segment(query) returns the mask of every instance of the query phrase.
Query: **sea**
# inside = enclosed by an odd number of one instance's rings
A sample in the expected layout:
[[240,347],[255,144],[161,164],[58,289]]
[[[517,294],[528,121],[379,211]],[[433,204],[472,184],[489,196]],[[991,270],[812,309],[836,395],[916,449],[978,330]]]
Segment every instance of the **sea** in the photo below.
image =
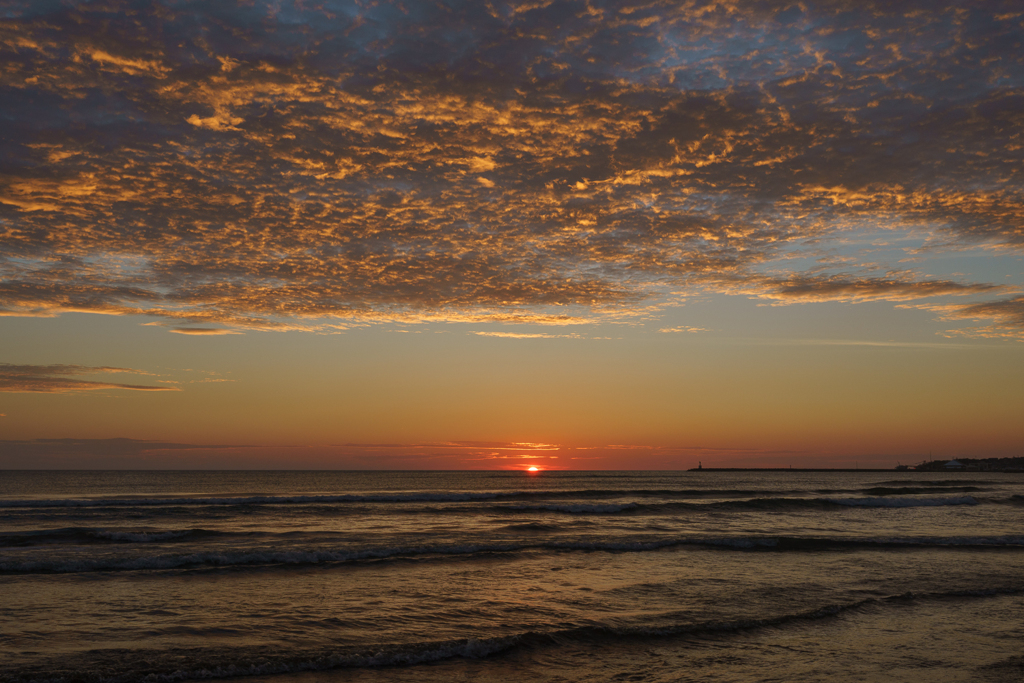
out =
[[0,473],[0,681],[5,683],[238,681],[260,683],[579,681],[929,681],[1024,681],[1024,474],[972,472],[626,472],[80,471],[4,471]]

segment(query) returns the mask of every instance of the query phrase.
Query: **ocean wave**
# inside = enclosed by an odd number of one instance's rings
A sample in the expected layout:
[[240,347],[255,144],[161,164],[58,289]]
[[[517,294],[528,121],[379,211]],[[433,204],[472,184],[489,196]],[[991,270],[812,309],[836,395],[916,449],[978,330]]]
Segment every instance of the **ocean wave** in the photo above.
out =
[[371,650],[334,648],[288,650],[245,647],[220,649],[208,648],[177,649],[172,652],[148,650],[109,650],[62,657],[60,669],[40,676],[38,670],[23,672],[8,670],[0,674],[0,683],[36,683],[44,680],[50,683],[125,683],[142,680],[154,683],[179,683],[183,681],[349,669],[414,666],[458,658],[484,659],[516,649],[558,648],[570,643],[601,645],[683,637],[711,636],[779,628],[831,619],[848,612],[869,608],[896,609],[926,601],[956,598],[986,598],[1024,593],[1021,586],[985,589],[923,593],[908,593],[823,605],[805,610],[771,616],[714,621],[672,621],[629,625],[595,624],[547,630],[534,630],[490,637],[378,645]]
[[975,486],[922,486],[886,487],[880,486],[860,490],[859,493],[872,496],[892,496],[915,495],[939,493],[972,493],[985,491],[989,489]]
[[515,531],[553,531],[559,528],[557,525],[546,524],[534,521],[530,522],[511,524],[503,527],[504,530]]
[[69,544],[73,545],[86,544],[123,543],[162,543],[176,541],[190,541],[219,534],[219,532],[198,528],[156,531],[85,528],[72,527],[68,528],[23,531],[0,534],[0,547],[21,547],[41,545]]
[[978,501],[974,497],[968,496],[958,497],[922,498],[882,497],[851,498],[835,499],[825,499],[828,501],[839,505],[865,507],[912,507],[958,505],[977,505]]
[[571,514],[612,514],[629,510],[657,507],[657,506],[639,504],[634,502],[618,504],[613,503],[595,504],[543,504],[521,505],[506,505],[501,507],[501,510],[519,512],[559,512]]
[[688,536],[630,541],[587,540],[531,542],[503,542],[451,545],[382,547],[353,550],[312,549],[308,550],[224,550],[187,553],[117,557],[69,558],[0,561],[0,574],[46,574],[243,568],[328,565],[388,560],[437,559],[453,556],[478,556],[527,552],[647,552],[686,546],[698,546],[729,550],[796,551],[815,551],[835,549],[946,548],[1001,548],[1024,549],[1024,536],[1007,536],[863,538],[780,536]]
[[197,552],[188,554],[109,558],[93,558],[17,561],[0,561],[0,573],[67,573],[242,567],[282,565],[314,565],[347,563],[371,560],[416,558],[434,556],[455,556],[519,552],[529,550],[589,550],[630,551],[651,550],[679,544],[679,540],[659,540],[647,542],[620,542],[510,543],[488,543],[456,545],[381,547],[358,550],[299,550],[277,551],[270,550]]
[[885,537],[863,538],[801,537],[778,537],[774,542],[774,546],[780,550],[821,550],[847,548],[852,549],[912,549],[916,548],[977,549],[995,548],[1024,549],[1024,536],[959,536],[957,537]]
[[[862,492],[884,493],[889,491],[902,495],[877,495],[862,497],[772,497],[771,492],[705,491],[698,498],[691,491],[594,491],[529,491],[450,493],[421,493],[369,495],[344,494],[338,495],[220,497],[202,498],[157,498],[10,500],[0,502],[0,509],[18,509],[131,508],[225,506],[326,506],[338,512],[353,513],[366,511],[353,505],[381,503],[426,505],[394,507],[388,511],[393,514],[457,513],[479,510],[503,512],[543,512],[573,514],[609,514],[682,510],[735,509],[776,510],[859,506],[864,507],[905,507],[951,505],[975,505],[983,502],[972,496],[950,496],[926,497],[912,494],[942,492],[938,490],[897,489],[885,490],[874,488]],[[148,532],[127,531],[117,537],[111,536],[111,540],[146,542],[171,539],[148,538]],[[594,499],[599,493],[608,498],[634,496],[633,500],[609,500],[580,502],[571,498]],[[310,507],[295,507],[296,511],[308,511]],[[661,501],[644,500],[650,497],[661,497]],[[663,500],[673,498],[697,498],[689,500]],[[1010,502],[1020,500],[1015,495]]]
[[122,543],[146,543],[163,542],[175,540],[182,540],[212,533],[201,529],[190,529],[186,530],[166,531],[161,532],[127,531],[98,530],[90,533],[96,538]]
[[996,482],[990,479],[986,480],[982,479],[963,479],[941,480],[915,479],[897,479],[878,482],[871,485],[875,487],[893,487],[914,486],[937,487],[955,487],[981,485],[991,485]]
[[413,502],[452,502],[490,500],[523,494],[508,492],[481,492],[477,493],[453,493],[433,494],[429,493],[364,495],[348,494],[328,495],[207,497],[127,498],[64,499],[10,500],[0,502],[0,508],[22,508],[31,507],[48,508],[111,507],[217,506],[277,505],[331,503],[358,503],[375,502],[390,503]]
[[856,507],[891,508],[954,505],[976,505],[980,502],[974,497],[876,497],[827,498],[753,498],[745,500],[735,500],[700,502],[676,501],[656,503],[633,502],[594,504],[560,504],[496,505],[489,509],[512,512],[549,512],[575,514],[609,514],[639,512],[646,513],[681,511],[734,510],[777,511],[818,509],[823,510]]
[[609,498],[629,496],[638,497],[723,498],[771,495],[772,492],[751,490],[719,489],[582,489],[567,490],[448,492],[442,493],[422,492],[310,495],[258,495],[231,497],[90,498],[84,499],[16,499],[0,500],[0,508],[67,508],[200,506],[302,505],[315,504],[368,503],[464,502],[502,500],[568,499]]
[[[37,672],[20,673],[14,671],[0,672],[0,683],[134,683],[139,680],[148,683],[177,683],[183,681],[205,680],[343,669],[410,666],[458,658],[479,659],[488,657],[518,645],[523,639],[517,636],[478,639],[474,638],[407,644],[383,645],[373,651],[341,652],[334,650],[321,651],[273,652],[240,648],[220,652],[208,649],[178,650],[171,656],[161,651],[111,651],[105,661],[89,661],[82,657],[64,657],[60,673],[47,673],[40,677]],[[190,655],[195,663],[191,664],[186,660]]]

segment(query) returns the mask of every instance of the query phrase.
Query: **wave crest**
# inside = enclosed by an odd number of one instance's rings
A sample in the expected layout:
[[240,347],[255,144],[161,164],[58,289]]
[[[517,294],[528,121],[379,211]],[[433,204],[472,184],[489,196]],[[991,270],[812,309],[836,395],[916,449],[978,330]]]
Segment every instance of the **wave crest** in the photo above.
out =
[[997,548],[1024,549],[1024,536],[966,537],[920,537],[863,539],[834,537],[748,536],[688,536],[613,542],[598,540],[489,543],[455,545],[383,547],[354,550],[289,550],[217,551],[114,558],[30,560],[11,560],[0,562],[0,574],[66,573],[163,570],[188,570],[210,568],[238,568],[322,565],[372,561],[435,558],[535,551],[546,552],[648,552],[688,546],[708,547],[729,550],[784,552],[858,548]]

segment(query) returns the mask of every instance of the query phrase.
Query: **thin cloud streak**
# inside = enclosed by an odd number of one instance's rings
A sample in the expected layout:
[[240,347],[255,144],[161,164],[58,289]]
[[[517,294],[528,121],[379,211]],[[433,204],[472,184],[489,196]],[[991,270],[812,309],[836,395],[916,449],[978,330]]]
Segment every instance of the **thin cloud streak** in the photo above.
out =
[[190,328],[174,327],[168,331],[179,334],[199,336],[214,336],[240,334],[238,331],[224,328]]
[[480,331],[475,331],[471,333],[480,336],[514,339],[556,339],[560,338],[577,339],[585,338],[581,335],[575,334],[566,334],[528,333],[494,332]]
[[144,372],[123,368],[56,364],[52,365],[19,365],[0,363],[0,392],[17,393],[68,393],[84,391],[109,390],[156,391],[181,391],[176,387],[128,384],[76,379],[80,375],[115,373],[148,374]]

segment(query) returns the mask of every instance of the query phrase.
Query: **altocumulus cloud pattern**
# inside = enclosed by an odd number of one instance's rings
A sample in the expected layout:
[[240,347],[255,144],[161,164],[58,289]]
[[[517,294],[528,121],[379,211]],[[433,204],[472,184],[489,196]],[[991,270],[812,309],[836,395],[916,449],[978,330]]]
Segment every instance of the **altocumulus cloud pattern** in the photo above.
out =
[[317,329],[383,320],[516,320],[565,324],[640,315],[695,292],[737,293],[775,303],[882,300],[925,308],[948,320],[977,320],[969,335],[1024,337],[1024,297],[1004,284],[941,276],[851,257],[835,246],[864,230],[920,235],[908,257],[973,249],[1020,253],[1024,244],[1024,45],[1024,10],[1019,2],[574,2],[110,2],[5,2],[0,13],[0,159],[0,312],[9,315],[54,315],[67,311],[152,315],[168,327],[211,324],[234,328]]

